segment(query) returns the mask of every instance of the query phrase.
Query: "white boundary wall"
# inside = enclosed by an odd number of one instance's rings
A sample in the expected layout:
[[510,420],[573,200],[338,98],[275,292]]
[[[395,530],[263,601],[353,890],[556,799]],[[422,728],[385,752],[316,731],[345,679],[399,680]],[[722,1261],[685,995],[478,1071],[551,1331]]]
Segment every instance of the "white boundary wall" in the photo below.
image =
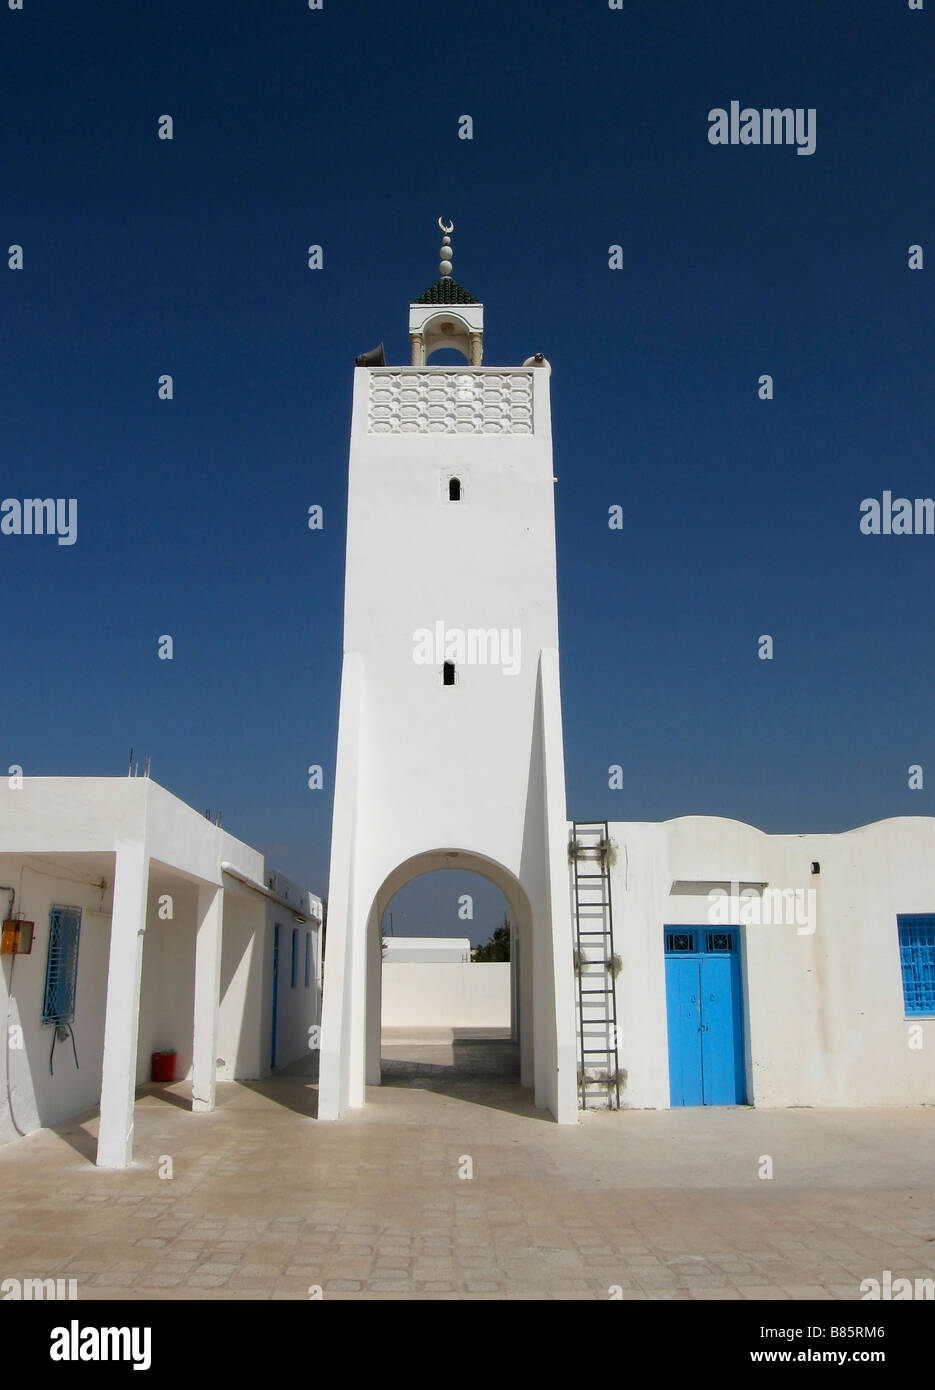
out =
[[511,1024],[510,963],[405,963],[383,964],[382,1027],[510,1028]]

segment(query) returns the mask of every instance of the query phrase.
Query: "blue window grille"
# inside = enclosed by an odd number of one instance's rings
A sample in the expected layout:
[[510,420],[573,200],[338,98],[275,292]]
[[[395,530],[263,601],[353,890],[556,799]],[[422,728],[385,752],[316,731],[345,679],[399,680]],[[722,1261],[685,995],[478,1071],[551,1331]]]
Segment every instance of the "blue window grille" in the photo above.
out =
[[81,914],[81,908],[57,905],[50,910],[50,933],[42,1020],[44,1024],[64,1025],[74,1021]]
[[897,916],[905,1009],[906,1015],[935,1015],[935,915],[913,915],[901,914]]
[[736,933],[731,931],[721,932],[710,932],[706,933],[705,949],[709,953],[721,952],[736,953]]
[[699,927],[670,927],[665,928],[665,951],[667,955],[688,954],[710,954],[714,953],[739,954],[739,940],[737,930],[714,931]]
[[305,988],[309,989],[311,981],[311,932],[307,930],[305,941]]
[[291,948],[291,987],[295,989],[297,982],[298,933],[298,929],[294,927],[292,931]]

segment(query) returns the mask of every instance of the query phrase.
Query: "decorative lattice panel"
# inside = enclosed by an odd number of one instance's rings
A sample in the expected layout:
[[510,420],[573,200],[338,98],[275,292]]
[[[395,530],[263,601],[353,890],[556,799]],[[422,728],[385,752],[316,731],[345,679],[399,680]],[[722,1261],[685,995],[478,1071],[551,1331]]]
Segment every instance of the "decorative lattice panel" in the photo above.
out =
[[680,930],[676,928],[667,928],[665,934],[665,949],[667,954],[689,953],[694,954],[729,953],[735,955],[738,951],[738,934],[733,930],[723,932],[711,931],[700,928]]
[[384,434],[420,433],[527,434],[533,433],[533,373],[451,372],[401,371],[371,374],[368,425],[369,433]]

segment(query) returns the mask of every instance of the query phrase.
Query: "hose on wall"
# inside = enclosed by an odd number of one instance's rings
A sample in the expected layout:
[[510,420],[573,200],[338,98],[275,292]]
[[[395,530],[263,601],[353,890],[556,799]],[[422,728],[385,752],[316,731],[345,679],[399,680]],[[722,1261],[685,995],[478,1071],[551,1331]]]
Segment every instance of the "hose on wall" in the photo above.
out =
[[[21,1137],[25,1137],[25,1132],[21,1130],[16,1120],[13,1108],[10,1079],[10,1011],[13,1000],[13,977],[16,957],[15,952],[11,957],[7,1017],[5,1023],[5,1074],[7,1105],[11,1121],[16,1132]],[[10,895],[7,917],[11,919],[15,900],[15,889],[7,885],[0,885],[0,891],[7,891]]]

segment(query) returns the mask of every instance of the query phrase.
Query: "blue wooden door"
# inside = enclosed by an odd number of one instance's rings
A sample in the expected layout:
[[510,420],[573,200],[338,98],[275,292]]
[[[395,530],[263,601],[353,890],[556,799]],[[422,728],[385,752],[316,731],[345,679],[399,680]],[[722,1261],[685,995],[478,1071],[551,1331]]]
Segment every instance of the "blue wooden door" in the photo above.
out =
[[666,975],[670,1080],[670,1103],[674,1106],[703,1104],[700,1034],[700,967],[698,958],[666,955]]
[[739,957],[735,955],[704,953],[701,958],[701,1032],[703,1103],[709,1105],[727,1105],[743,1103],[745,1091],[741,1037]]
[[714,932],[705,928],[666,928],[666,976],[671,1106],[744,1104],[745,1100],[745,1075],[743,1057],[740,959],[737,931]]

